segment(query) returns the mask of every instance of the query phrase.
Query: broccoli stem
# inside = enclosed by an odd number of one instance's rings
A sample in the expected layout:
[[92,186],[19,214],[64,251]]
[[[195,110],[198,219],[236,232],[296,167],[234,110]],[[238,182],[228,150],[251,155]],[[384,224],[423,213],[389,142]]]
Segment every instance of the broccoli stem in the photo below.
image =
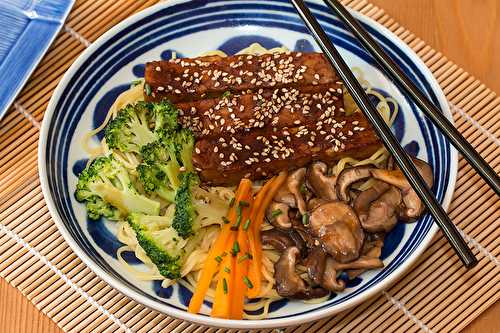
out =
[[124,213],[138,212],[150,215],[158,215],[160,211],[160,203],[156,201],[130,191],[123,192],[108,184],[102,183],[98,183],[88,186],[99,196]]

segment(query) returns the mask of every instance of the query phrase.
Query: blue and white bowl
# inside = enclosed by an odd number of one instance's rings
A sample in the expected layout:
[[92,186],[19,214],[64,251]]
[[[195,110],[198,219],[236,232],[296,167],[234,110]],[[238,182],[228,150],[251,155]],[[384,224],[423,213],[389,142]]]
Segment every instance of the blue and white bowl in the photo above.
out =
[[[131,81],[143,76],[145,62],[160,59],[169,59],[174,51],[180,56],[193,57],[209,50],[221,49],[230,55],[256,41],[267,48],[285,45],[292,50],[308,51],[319,50],[287,0],[244,1],[232,0],[172,0],[148,9],[131,17],[110,30],[89,47],[69,69],[55,91],[44,118],[39,146],[39,168],[43,191],[50,211],[60,231],[77,255],[102,279],[129,297],[151,308],[175,317],[205,325],[246,329],[280,327],[310,322],[351,307],[384,290],[412,265],[430,242],[437,229],[430,216],[426,215],[413,224],[399,224],[387,237],[382,253],[385,265],[383,269],[370,271],[348,282],[346,290],[319,304],[313,304],[284,300],[272,304],[269,318],[262,320],[225,320],[208,317],[210,303],[205,303],[202,314],[194,315],[187,312],[186,307],[191,295],[189,291],[179,285],[164,289],[157,283],[139,281],[119,264],[115,252],[121,245],[114,235],[113,224],[103,220],[90,222],[86,217],[84,206],[76,201],[73,195],[77,180],[77,175],[84,167],[87,157],[80,145],[83,134],[99,125],[116,96],[128,88]],[[308,1],[310,7],[349,65],[361,68],[366,77],[379,92],[393,96],[402,108],[392,130],[408,151],[429,162],[434,172],[433,192],[445,208],[450,204],[457,171],[457,154],[410,100],[402,95],[388,79],[378,70],[373,60],[353,37],[320,1]],[[360,14],[353,13],[363,25],[428,97],[451,119],[446,99],[429,70],[411,49],[385,28]],[[124,258],[131,263],[141,266],[132,253],[125,253]]]

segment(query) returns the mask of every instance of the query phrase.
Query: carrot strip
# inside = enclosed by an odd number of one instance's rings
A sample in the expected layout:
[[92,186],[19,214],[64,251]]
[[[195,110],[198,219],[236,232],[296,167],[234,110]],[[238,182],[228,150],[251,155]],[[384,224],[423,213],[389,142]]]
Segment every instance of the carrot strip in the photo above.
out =
[[260,207],[267,192],[270,187],[275,179],[276,178],[272,178],[262,187],[255,197],[254,204],[251,211],[250,217],[251,223],[249,228],[247,232],[248,233],[250,253],[254,259],[252,261],[250,264],[248,275],[253,284],[254,288],[247,290],[247,296],[250,298],[255,298],[260,293],[261,283],[261,270],[260,266],[257,262],[257,256],[255,228],[254,226],[256,222],[256,214],[258,207]]
[[[214,301],[212,307],[211,316],[214,317],[229,319],[231,315],[231,304],[232,296],[234,293],[234,279],[232,278],[234,266],[234,259],[226,246],[226,254],[223,258],[219,268],[219,272]],[[232,244],[236,237],[235,232],[230,232],[227,242],[228,244]]]
[[[260,294],[261,288],[261,283],[262,275],[261,271],[262,263],[262,247],[260,233],[261,225],[263,221],[266,209],[270,204],[276,193],[286,180],[287,176],[287,171],[282,171],[277,177],[265,184],[265,185],[257,195],[252,213],[252,230],[249,234],[253,235],[248,237],[251,238],[250,245],[253,258],[249,271],[249,277],[253,284],[254,288],[248,290],[247,295],[250,298],[256,298]],[[261,193],[262,191],[262,195],[258,195]]]
[[[188,312],[193,313],[197,313],[199,312],[207,291],[210,286],[212,279],[218,268],[218,262],[214,259],[223,252],[227,244],[227,241],[231,233],[231,223],[223,225],[220,233],[216,241],[210,250],[204,265],[201,275],[189,304],[188,308]],[[252,182],[247,179],[241,179],[236,195],[236,200],[238,201],[251,196]],[[236,211],[234,206],[228,210],[228,220],[234,222],[236,218]]]
[[244,226],[247,219],[249,218],[252,205],[252,197],[247,201],[250,207],[242,207],[242,216],[241,223],[237,232],[237,239],[239,251],[236,255],[236,260],[234,270],[233,292],[231,295],[232,304],[231,309],[231,319],[243,319],[243,311],[245,295],[248,288],[245,279],[248,281],[248,270],[250,258],[248,258],[249,250],[249,245],[248,232],[244,230]]

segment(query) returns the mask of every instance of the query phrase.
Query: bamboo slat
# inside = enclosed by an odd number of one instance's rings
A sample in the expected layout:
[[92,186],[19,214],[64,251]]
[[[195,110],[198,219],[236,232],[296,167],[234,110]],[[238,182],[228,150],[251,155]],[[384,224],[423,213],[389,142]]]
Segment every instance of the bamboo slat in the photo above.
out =
[[[221,332],[225,330],[201,327],[169,317],[146,308],[123,295],[98,278],[69,248],[53,223],[44,201],[38,177],[37,150],[40,123],[52,92],[66,70],[84,49],[112,26],[136,12],[154,4],[157,0],[136,0],[106,1],[78,0],[75,5],[63,29],[6,116],[0,123],[0,222],[15,234],[0,231],[0,275],[17,288],[42,311],[55,321],[59,327],[68,332],[112,332],[130,330],[136,332]],[[415,332],[419,330],[453,332],[460,330],[500,298],[500,271],[498,257],[500,250],[500,203],[494,193],[465,161],[460,157],[455,194],[449,209],[449,215],[466,236],[480,262],[472,271],[465,271],[440,232],[434,239],[415,266],[382,293],[352,309],[347,310],[334,316],[299,326],[286,328],[285,332]],[[344,4],[378,21],[396,34],[412,48],[433,72],[452,106],[453,117],[458,129],[496,170],[500,173],[500,98],[480,82],[396,22],[382,10],[364,0],[343,0]],[[14,237],[20,237],[35,251],[29,251]]]

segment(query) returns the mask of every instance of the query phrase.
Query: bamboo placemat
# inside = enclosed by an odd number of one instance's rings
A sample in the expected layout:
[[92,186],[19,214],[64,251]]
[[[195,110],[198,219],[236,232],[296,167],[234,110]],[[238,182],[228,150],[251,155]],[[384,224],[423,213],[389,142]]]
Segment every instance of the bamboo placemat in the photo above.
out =
[[[40,124],[52,92],[68,67],[87,46],[112,26],[138,11],[154,4],[157,0],[78,0],[58,37],[7,115],[0,124],[0,275],[17,288],[41,310],[67,332],[107,332],[122,331],[145,332],[186,332],[223,331],[198,326],[157,313],[127,298],[101,280],[77,258],[60,235],[49,214],[42,195],[38,177],[37,152]],[[470,271],[465,270],[441,235],[437,235],[416,265],[395,284],[377,296],[354,308],[329,318],[297,327],[287,328],[286,332],[334,331],[345,332],[374,331],[395,332],[436,331],[447,332],[461,330],[500,297],[500,267],[498,257],[500,250],[500,202],[493,192],[461,157],[459,164],[458,177],[454,198],[448,213],[473,248],[479,260],[478,266]],[[500,172],[500,98],[474,78],[428,46],[378,8],[363,0],[343,0],[345,4],[376,20],[391,30],[415,50],[435,75],[450,102],[457,127],[490,164]]]

